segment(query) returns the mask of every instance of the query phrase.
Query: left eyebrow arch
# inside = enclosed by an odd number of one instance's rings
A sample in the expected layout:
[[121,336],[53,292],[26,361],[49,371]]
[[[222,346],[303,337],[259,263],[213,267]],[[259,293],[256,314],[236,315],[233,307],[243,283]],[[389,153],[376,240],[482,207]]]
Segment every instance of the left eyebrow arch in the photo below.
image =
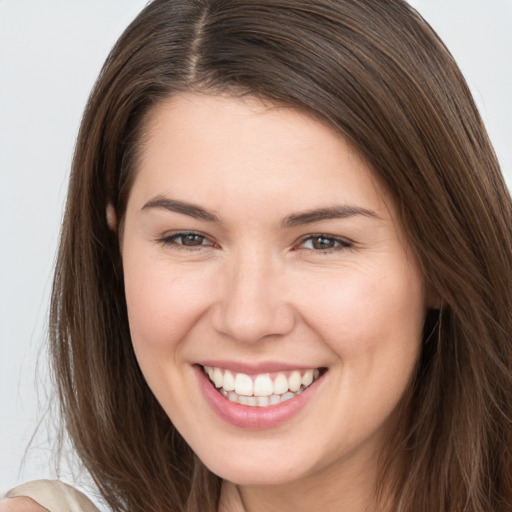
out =
[[342,219],[357,216],[361,216],[379,219],[381,218],[374,211],[355,206],[347,205],[340,205],[331,207],[315,209],[288,215],[282,222],[282,228],[288,228],[333,219]]
[[196,205],[190,203],[164,197],[165,196],[157,196],[146,203],[145,203],[141,210],[144,210],[154,208],[162,209],[177,213],[183,214],[197,219],[210,222],[221,223],[217,215],[213,212]]

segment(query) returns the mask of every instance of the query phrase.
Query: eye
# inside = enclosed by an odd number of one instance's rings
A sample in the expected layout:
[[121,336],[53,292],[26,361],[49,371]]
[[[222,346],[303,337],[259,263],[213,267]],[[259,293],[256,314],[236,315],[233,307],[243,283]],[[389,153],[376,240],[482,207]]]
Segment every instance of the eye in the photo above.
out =
[[178,246],[176,248],[184,248],[188,249],[197,248],[201,246],[213,246],[214,244],[204,235],[199,233],[193,232],[180,232],[172,235],[163,237],[159,241],[164,245]]
[[347,240],[342,238],[324,234],[314,234],[302,239],[299,248],[304,249],[327,253],[352,247],[354,245]]

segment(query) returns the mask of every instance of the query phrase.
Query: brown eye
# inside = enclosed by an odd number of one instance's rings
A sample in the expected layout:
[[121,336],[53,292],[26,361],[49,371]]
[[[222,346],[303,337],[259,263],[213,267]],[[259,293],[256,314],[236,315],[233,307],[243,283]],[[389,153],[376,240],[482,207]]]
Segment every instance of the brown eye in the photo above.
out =
[[204,236],[190,233],[188,234],[176,236],[178,240],[181,239],[181,244],[185,246],[196,246],[203,245],[205,241],[206,240]]
[[353,246],[349,241],[336,237],[327,235],[320,234],[318,235],[312,235],[304,239],[303,240],[300,247],[306,249],[317,251],[322,251],[326,252],[334,250],[339,250]]
[[336,241],[330,238],[322,237],[323,236],[319,236],[317,237],[313,237],[312,240],[312,245],[314,249],[321,250],[330,249],[336,246]]
[[192,232],[182,232],[169,236],[167,236],[159,240],[163,245],[170,246],[174,246],[178,249],[179,248],[197,248],[202,247],[212,246],[211,241],[204,235],[198,233]]

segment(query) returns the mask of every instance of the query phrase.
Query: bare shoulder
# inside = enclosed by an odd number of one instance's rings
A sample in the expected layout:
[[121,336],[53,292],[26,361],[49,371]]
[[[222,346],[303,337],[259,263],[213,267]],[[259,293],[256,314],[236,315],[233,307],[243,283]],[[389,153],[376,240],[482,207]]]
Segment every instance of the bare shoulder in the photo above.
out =
[[30,498],[26,497],[15,497],[11,498],[6,498],[0,501],[0,512],[47,512],[47,510]]

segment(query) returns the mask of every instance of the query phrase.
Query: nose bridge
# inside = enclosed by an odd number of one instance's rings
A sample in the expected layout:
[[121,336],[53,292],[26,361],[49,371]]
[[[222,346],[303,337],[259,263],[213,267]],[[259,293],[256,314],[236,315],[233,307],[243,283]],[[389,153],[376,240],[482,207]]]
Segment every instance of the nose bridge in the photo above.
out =
[[286,303],[283,291],[283,270],[271,253],[260,250],[252,250],[246,247],[233,254],[226,266],[222,287],[222,291],[217,318],[217,329],[223,333],[238,341],[249,343],[255,342],[265,337],[283,335],[292,330],[294,321],[292,308]]

